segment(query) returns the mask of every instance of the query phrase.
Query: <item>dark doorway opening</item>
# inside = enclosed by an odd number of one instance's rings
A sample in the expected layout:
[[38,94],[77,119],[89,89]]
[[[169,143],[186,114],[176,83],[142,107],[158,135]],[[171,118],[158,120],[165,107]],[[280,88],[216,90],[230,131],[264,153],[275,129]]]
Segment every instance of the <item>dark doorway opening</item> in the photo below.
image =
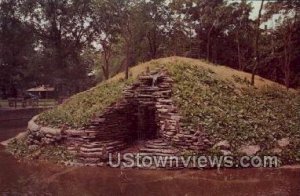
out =
[[154,110],[156,109],[154,105],[139,105],[137,109],[137,126],[136,139],[139,141],[149,140],[157,138],[158,134],[157,133],[156,111]]

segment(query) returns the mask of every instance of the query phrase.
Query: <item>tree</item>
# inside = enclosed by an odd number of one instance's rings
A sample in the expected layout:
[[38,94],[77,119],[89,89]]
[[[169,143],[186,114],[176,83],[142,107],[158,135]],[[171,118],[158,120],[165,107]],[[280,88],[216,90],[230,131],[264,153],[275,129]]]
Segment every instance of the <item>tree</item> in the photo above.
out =
[[262,0],[261,3],[258,15],[258,18],[256,20],[256,27],[255,42],[254,46],[255,56],[254,64],[252,70],[251,81],[251,85],[254,85],[255,83],[255,77],[257,70],[258,65],[259,67],[260,61],[259,45],[260,33],[261,33],[260,30],[261,20],[262,12],[264,4],[264,0]]
[[[95,80],[93,74],[96,70],[100,75],[98,79],[106,79],[118,72],[125,71],[125,78],[129,78],[129,68],[137,63],[161,57],[175,55],[202,58],[217,64],[223,64],[252,74],[251,81],[253,85],[256,74],[284,83],[288,87],[295,87],[299,83],[300,39],[297,33],[300,29],[299,20],[300,1],[296,0],[279,0],[275,2],[268,2],[263,14],[264,1],[261,2],[258,18],[254,21],[249,17],[252,10],[251,4],[246,0],[235,2],[220,0],[104,0],[2,0],[0,18],[0,77],[0,85],[4,93],[8,89],[31,85],[48,84],[53,85],[62,93],[71,94],[84,89]],[[269,18],[280,12],[282,20],[278,20],[274,29],[264,30],[260,28],[261,24]]]
[[120,26],[120,42],[122,43],[125,56],[124,62],[125,78],[127,79],[129,76],[129,67],[140,61],[148,60],[157,57],[161,43],[161,37],[164,36],[164,30],[165,20],[167,9],[164,0],[158,1],[125,0],[115,4],[119,7],[118,8],[119,18],[121,19],[119,24]]
[[101,46],[100,51],[103,62],[101,66],[104,76],[106,80],[110,78],[110,73],[111,59],[113,51],[113,45],[119,41],[120,25],[121,18],[119,17],[118,10],[118,6],[119,1],[98,0],[94,0],[92,8],[93,13],[92,16],[93,22],[92,24],[95,31],[95,42]]
[[299,40],[299,36],[297,34],[300,26],[300,22],[299,18],[300,14],[300,1],[291,0],[291,1],[282,0],[275,2],[267,4],[265,18],[267,19],[271,18],[275,14],[281,13],[280,20],[277,21],[280,25],[277,26],[273,33],[277,39],[276,48],[277,56],[283,60],[278,61],[282,66],[282,71],[284,74],[284,83],[288,90],[290,87],[292,78],[296,78],[294,79],[297,80],[297,70],[296,68],[292,68],[294,63],[294,67],[298,64],[297,57],[299,58],[300,52],[300,48],[298,44],[297,45],[297,40]]
[[[232,38],[235,42],[236,46],[236,52],[237,60],[238,64],[237,68],[240,70],[244,71],[246,69],[246,65],[250,62],[248,60],[249,58],[250,60],[252,51],[251,50],[251,42],[249,41],[253,35],[254,30],[253,27],[253,23],[251,19],[250,18],[250,14],[252,9],[250,4],[247,3],[246,0],[244,0],[239,3],[235,3],[228,5],[231,7],[232,11],[231,10],[232,15],[231,20],[231,28],[229,28],[229,37],[232,36]],[[233,64],[234,66],[234,62],[230,62],[229,64]],[[234,47],[233,50],[234,52]]]
[[148,55],[147,53],[148,59],[146,60],[154,59],[162,55],[161,51],[159,51],[162,45],[163,45],[163,41],[166,40],[166,37],[169,30],[167,27],[168,23],[171,19],[171,13],[166,1],[167,0],[151,0],[147,1],[142,1],[139,3],[140,11],[140,16],[137,17],[140,18],[142,27],[144,29],[145,33],[146,42],[148,46]]
[[91,1],[87,0],[69,1],[65,0],[61,1],[55,0],[27,0],[22,1],[21,8],[23,14],[26,19],[24,23],[33,26],[35,34],[36,34],[39,40],[41,53],[47,66],[44,66],[49,78],[48,83],[54,85],[62,92],[68,91],[75,92],[79,90],[82,83],[77,79],[81,78],[83,81],[86,76],[86,69],[82,66],[81,57],[81,53],[84,46],[91,42],[94,33],[91,28],[91,24],[90,15]]
[[222,32],[224,23],[223,22],[225,11],[226,6],[222,0],[216,0],[212,1],[204,0],[196,0],[191,3],[187,3],[188,8],[187,12],[189,20],[194,27],[198,37],[200,46],[199,47],[199,53],[203,53],[204,50],[206,60],[210,61],[214,61],[216,59],[212,55],[212,46],[216,43],[216,39]]
[[21,89],[27,86],[22,83],[26,70],[30,65],[30,61],[31,57],[34,53],[35,44],[35,38],[31,30],[30,26],[25,25],[18,17],[19,12],[18,5],[19,7],[18,1],[10,0],[0,1],[0,88],[4,97],[9,96],[17,96],[17,89]]

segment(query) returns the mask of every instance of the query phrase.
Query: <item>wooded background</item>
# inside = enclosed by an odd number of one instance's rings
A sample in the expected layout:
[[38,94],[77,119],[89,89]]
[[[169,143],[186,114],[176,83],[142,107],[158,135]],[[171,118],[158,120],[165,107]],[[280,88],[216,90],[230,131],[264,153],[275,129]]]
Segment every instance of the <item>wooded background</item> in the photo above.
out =
[[[292,87],[296,88],[300,86],[300,22],[299,18],[300,6],[300,0],[260,1],[260,7],[258,15],[253,20],[250,16],[253,10],[251,1],[199,0],[0,0],[0,95],[4,98],[16,96],[18,91],[31,87],[44,84],[55,86],[60,95],[69,95],[86,89],[112,76],[121,71],[125,71],[129,75],[128,68],[142,62],[157,58],[175,55],[203,59],[216,64],[220,64],[244,71],[252,73],[252,85],[256,74],[283,84],[288,88]],[[263,23],[271,19],[274,15],[278,16],[274,26],[265,28]]]

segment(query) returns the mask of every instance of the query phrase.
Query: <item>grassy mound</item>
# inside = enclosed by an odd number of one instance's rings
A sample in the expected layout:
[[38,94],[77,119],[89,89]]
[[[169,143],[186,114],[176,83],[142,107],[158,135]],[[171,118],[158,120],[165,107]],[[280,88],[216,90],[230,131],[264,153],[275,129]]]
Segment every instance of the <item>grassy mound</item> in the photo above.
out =
[[265,153],[269,154],[271,149],[276,148],[276,142],[282,138],[291,138],[291,143],[282,154],[284,159],[289,160],[296,160],[300,158],[300,96],[295,92],[288,92],[283,88],[279,86],[260,86],[259,88],[250,86],[248,80],[237,75],[233,75],[231,79],[219,79],[217,73],[210,69],[206,69],[195,65],[179,63],[171,67],[171,74],[175,82],[174,89],[174,99],[183,118],[183,123],[184,129],[193,129],[201,125],[208,134],[211,141],[217,142],[223,140],[229,141],[234,152],[238,154],[238,148],[243,145],[260,145],[262,149],[261,154]]
[[122,96],[122,90],[130,81],[125,82],[123,81],[112,81],[110,82],[106,82],[95,87],[87,91],[78,94],[72,97],[65,103],[51,110],[45,112],[39,116],[38,121],[40,124],[55,127],[59,127],[63,125],[66,125],[70,127],[77,128],[87,124],[94,114],[98,113],[102,111],[107,107],[112,104]]
[[[100,84],[94,88],[76,95],[72,97],[69,101],[54,109],[41,114],[38,120],[41,124],[52,126],[61,126],[65,124],[71,127],[80,127],[86,124],[91,119],[93,115],[102,111],[108,106],[114,103],[121,98],[123,88],[130,83],[135,81],[138,75],[145,71],[148,67],[151,69],[155,67],[162,66],[167,69],[174,80],[173,94],[173,98],[183,118],[183,129],[192,129],[201,125],[208,134],[211,140],[215,142],[223,140],[227,140],[231,143],[233,151],[243,144],[259,144],[262,148],[262,152],[267,151],[275,147],[278,139],[287,137],[292,139],[288,152],[284,153],[287,158],[295,160],[300,158],[300,151],[297,155],[297,149],[300,149],[300,94],[294,90],[288,91],[283,87],[278,84],[256,76],[255,87],[249,85],[251,75],[247,73],[235,70],[222,66],[213,65],[202,61],[177,57],[171,57],[153,61],[139,65],[131,69],[131,79],[126,82],[123,79],[123,73],[118,75],[106,82]],[[292,149],[294,153],[290,153]]]

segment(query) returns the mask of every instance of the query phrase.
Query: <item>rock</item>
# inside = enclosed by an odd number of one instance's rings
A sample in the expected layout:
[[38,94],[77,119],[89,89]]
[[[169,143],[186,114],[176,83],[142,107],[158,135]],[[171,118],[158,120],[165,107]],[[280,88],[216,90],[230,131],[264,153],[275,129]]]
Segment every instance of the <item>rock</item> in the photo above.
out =
[[35,123],[33,119],[29,121],[28,124],[28,128],[27,126],[28,130],[29,130],[33,132],[36,132],[40,130],[40,126]]
[[179,133],[175,135],[177,136],[175,137],[182,138],[185,136],[183,134]]
[[175,116],[171,116],[171,119],[177,121],[179,121],[181,118],[181,116],[177,115],[173,115]]
[[22,132],[20,133],[14,137],[5,141],[2,141],[0,144],[3,146],[8,146],[9,143],[15,139],[18,140],[25,138],[27,136],[27,132]]
[[261,149],[259,145],[244,145],[246,146],[242,146],[239,150],[240,153],[245,154],[248,156],[252,156],[256,154]]
[[161,112],[162,113],[167,113],[168,111],[168,109],[158,109],[157,111]]
[[103,148],[89,148],[91,149],[82,147],[81,146],[80,151],[81,151],[85,153],[89,153],[92,152],[90,153],[97,152],[102,152],[103,150]]
[[282,151],[282,149],[278,148],[274,148],[270,150],[270,152],[276,154],[280,154]]
[[82,152],[78,154],[78,156],[86,158],[95,158],[96,159],[102,156],[104,154],[101,152],[94,152],[84,153]]
[[83,131],[77,130],[73,130],[70,129],[66,130],[63,132],[69,135],[82,135]]
[[219,147],[221,149],[230,149],[230,145],[228,141],[226,140],[224,140],[219,142],[213,146],[214,149]]
[[228,150],[221,150],[221,153],[225,156],[233,155],[232,154],[232,152]]
[[37,159],[41,156],[42,152],[41,150],[38,150],[31,155],[32,159]]
[[289,138],[282,138],[282,139],[277,141],[277,143],[279,147],[283,148],[289,145],[290,143]]
[[31,151],[33,151],[38,149],[40,147],[37,145],[31,145],[27,148]]
[[169,154],[174,155],[172,154],[176,155],[174,154],[178,153],[178,150],[174,149],[154,149],[146,148],[142,148],[141,147],[140,152],[152,153],[156,153]]
[[[85,126],[80,129],[73,130],[66,127],[61,129],[57,129],[49,127],[42,127],[34,123],[35,117],[29,124],[30,130],[30,136],[28,140],[30,144],[44,145],[61,144],[67,147],[68,151],[74,154],[76,160],[85,165],[95,165],[107,158],[107,153],[114,153],[127,148],[129,144],[127,141],[131,141],[135,138],[138,122],[134,122],[139,119],[143,125],[138,128],[142,131],[156,130],[160,137],[164,138],[167,141],[159,140],[152,140],[151,142],[143,143],[143,148],[136,149],[142,153],[146,153],[156,155],[176,155],[181,151],[174,146],[182,147],[187,150],[194,150],[198,151],[207,148],[211,144],[202,133],[196,135],[196,130],[191,126],[189,131],[183,132],[180,125],[181,116],[171,98],[172,90],[172,79],[165,72],[155,79],[150,75],[142,75],[136,83],[123,90],[124,99],[112,104],[100,113],[94,115],[90,122]],[[225,151],[230,145],[223,144]],[[145,113],[150,111],[151,115]],[[36,157],[40,157],[37,153]],[[223,152],[227,154],[230,152]]]
[[57,135],[61,134],[61,129],[57,129],[48,127],[41,127],[40,131],[45,134]]

